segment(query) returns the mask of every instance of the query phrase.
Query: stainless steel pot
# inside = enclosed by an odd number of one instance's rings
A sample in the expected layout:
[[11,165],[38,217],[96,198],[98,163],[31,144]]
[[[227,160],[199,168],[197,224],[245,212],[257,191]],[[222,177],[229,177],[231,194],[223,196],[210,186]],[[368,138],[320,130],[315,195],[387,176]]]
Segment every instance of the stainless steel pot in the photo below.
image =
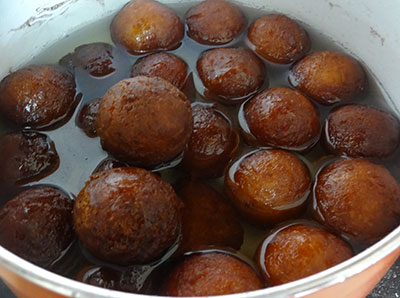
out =
[[[371,71],[378,79],[380,86],[387,92],[389,103],[397,114],[400,115],[400,86],[398,76],[400,72],[400,25],[398,14],[400,10],[400,2],[396,0],[377,1],[373,0],[306,0],[241,0],[236,2],[264,10],[281,12],[293,17],[325,33],[368,64]],[[0,78],[11,70],[15,70],[47,47],[68,34],[88,24],[114,13],[121,8],[126,0],[17,0],[13,1],[0,1],[0,10],[2,14],[0,21]],[[328,270],[292,283],[248,293],[237,294],[230,296],[251,298],[262,297],[364,297],[383,276],[400,254],[400,227],[376,244],[349,260]],[[117,292],[86,285],[54,274],[29,263],[0,247],[0,276],[19,297],[105,297],[138,298],[147,296]],[[164,3],[187,2],[191,0],[163,0]]]

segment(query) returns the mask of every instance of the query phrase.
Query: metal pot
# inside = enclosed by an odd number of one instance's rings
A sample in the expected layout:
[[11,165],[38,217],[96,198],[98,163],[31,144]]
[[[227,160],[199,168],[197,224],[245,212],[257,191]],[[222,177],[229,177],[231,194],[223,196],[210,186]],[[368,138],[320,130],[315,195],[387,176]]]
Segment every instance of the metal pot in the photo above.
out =
[[[397,77],[400,72],[400,23],[398,19],[400,4],[398,0],[375,1],[371,0],[306,0],[241,0],[236,2],[268,11],[275,11],[287,14],[326,34],[345,48],[351,49],[352,53],[367,63],[371,71],[378,79],[380,86],[387,92],[389,103],[395,112],[400,116],[400,85]],[[14,70],[23,65],[45,48],[70,33],[88,24],[114,13],[121,8],[126,0],[17,0],[0,2],[0,10],[2,14],[0,21],[0,46],[2,55],[0,61],[0,77],[5,76],[10,70]],[[248,293],[237,294],[231,296],[252,298],[265,297],[347,297],[353,298],[366,296],[394,262],[400,254],[400,227],[377,243],[346,262],[315,275],[287,284]],[[29,263],[0,247],[0,276],[18,297],[98,297],[143,298],[148,296],[118,292],[94,287],[71,280],[52,273]],[[187,2],[191,0],[163,0],[164,3]]]

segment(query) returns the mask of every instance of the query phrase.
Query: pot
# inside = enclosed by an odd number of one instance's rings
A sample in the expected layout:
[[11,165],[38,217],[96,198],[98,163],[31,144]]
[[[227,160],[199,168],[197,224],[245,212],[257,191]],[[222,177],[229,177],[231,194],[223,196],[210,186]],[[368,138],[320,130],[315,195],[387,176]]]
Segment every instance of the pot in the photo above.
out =
[[[400,24],[398,17],[400,2],[396,0],[377,1],[371,0],[362,1],[332,0],[268,0],[241,0],[235,2],[265,10],[284,13],[326,34],[332,39],[346,49],[351,49],[351,53],[367,63],[371,71],[378,79],[378,84],[387,94],[388,101],[394,112],[400,115],[400,85],[397,77],[400,72]],[[18,0],[0,2],[0,10],[2,14],[0,21],[0,45],[2,57],[0,61],[0,77],[4,77],[9,72],[17,69],[29,61],[44,49],[74,31],[86,25],[113,14],[123,6],[126,0]],[[383,239],[349,260],[325,271],[300,280],[279,286],[230,296],[251,298],[266,297],[349,297],[353,298],[366,296],[394,262],[400,254],[400,226]],[[52,273],[23,260],[0,246],[0,276],[18,297],[100,297],[143,298],[151,296],[124,293],[95,287],[77,282]],[[191,0],[163,0],[164,3],[187,2]]]

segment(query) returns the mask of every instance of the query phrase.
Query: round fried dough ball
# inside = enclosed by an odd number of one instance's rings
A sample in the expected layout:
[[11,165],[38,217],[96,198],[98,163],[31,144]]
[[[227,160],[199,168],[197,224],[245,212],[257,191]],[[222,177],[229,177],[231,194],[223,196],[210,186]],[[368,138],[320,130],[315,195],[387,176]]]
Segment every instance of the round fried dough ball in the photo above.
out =
[[195,176],[218,176],[222,175],[224,170],[237,148],[239,141],[239,136],[226,116],[221,112],[215,109],[211,105],[199,103],[193,103],[192,108],[193,119],[194,125],[193,130],[181,164]]
[[244,105],[244,116],[249,129],[251,133],[262,146],[272,146],[284,148],[289,148],[293,150],[304,150],[315,144],[319,140],[320,126],[320,119],[318,111],[310,101],[298,92],[287,88],[277,88],[267,89],[257,95]]
[[246,23],[246,18],[239,8],[235,5],[225,0],[205,0],[190,9],[185,16],[187,27],[187,33],[189,37],[202,44],[211,45],[222,45],[230,42],[244,30]]
[[258,151],[249,153],[232,165],[225,176],[225,190],[228,195],[241,215],[249,221],[261,225],[271,225],[295,217],[301,212],[310,192],[311,186],[311,178],[309,170],[306,165],[293,154],[283,150],[275,149],[267,150],[263,149]]
[[358,61],[348,55],[332,51],[325,50],[312,53],[296,63],[291,70],[289,77],[289,82],[297,89],[321,104],[330,105],[355,99],[366,87],[367,80],[364,70]]
[[288,64],[296,61],[305,55],[310,50],[311,42],[306,32],[298,23],[286,16],[281,14],[270,14],[268,15],[264,15],[253,22],[248,31],[248,39],[254,46],[256,52],[264,58],[271,62],[281,64]]
[[201,80],[206,88],[204,96],[210,99],[218,99],[225,103],[239,103],[257,92],[262,86],[266,76],[264,65],[260,59],[250,51],[245,49],[231,48],[217,48],[205,52],[197,62],[197,69]]
[[21,132],[12,132],[0,137],[0,184],[12,184],[21,185],[33,181],[38,180],[51,174],[59,167],[59,157],[53,142],[47,135],[32,131],[23,131]]
[[132,54],[141,54],[154,51],[163,50],[171,50],[178,47],[184,35],[184,25],[176,14],[169,8],[159,2],[152,0],[132,0],[122,8],[114,18],[111,24],[110,30],[112,39],[115,44],[121,45],[125,48]]
[[160,53],[154,53],[139,59],[137,61],[133,66],[131,72],[131,77],[143,75],[148,76],[156,76],[165,79],[179,89],[183,90],[185,84],[188,77],[188,67],[186,63],[182,60],[176,56],[168,53],[158,52]]
[[378,240],[384,236],[399,225],[400,221],[400,186],[387,169],[382,166],[363,159],[340,159],[328,165],[318,174],[315,189],[314,200],[315,214],[319,221],[333,230],[337,233],[345,236],[361,245],[370,244]]
[[325,142],[328,148],[334,153],[354,157],[379,158],[386,158],[392,155],[398,147],[400,140],[400,125],[398,120],[390,114],[371,106],[361,105],[346,105],[331,111],[325,123]]
[[320,272],[336,265],[352,257],[353,252],[350,246],[344,241],[332,234],[320,228],[302,224],[297,224],[285,227],[267,236],[265,240],[260,244],[256,257],[257,265],[260,271],[263,275],[268,285],[274,286],[279,285],[300,279]]
[[84,246],[94,255],[102,260],[122,265],[147,263],[158,259],[176,241],[180,227],[180,211],[181,203],[170,185],[156,175],[143,169],[131,167],[117,168],[94,174],[79,193],[74,208],[74,225],[77,233]]
[[182,211],[182,239],[179,252],[188,252],[207,248],[208,247],[229,247],[239,251],[243,241],[243,229],[233,208],[212,188],[202,183],[196,182],[187,182],[177,193],[184,203],[184,207]]
[[0,210],[0,244],[19,256],[37,265],[44,267],[48,267],[57,259],[61,256],[65,249],[70,245],[74,238],[73,223],[72,218],[73,200],[66,194],[62,191],[56,188],[47,186],[36,186],[24,191],[6,203]]
[[96,124],[97,132],[100,137],[103,148],[120,160],[135,165],[146,167],[153,167],[169,161],[176,157],[184,150],[192,132],[192,117],[190,103],[186,96],[174,86],[163,79],[156,77],[137,76],[133,78],[122,80],[107,91],[100,103]]
[[115,71],[115,67],[113,66],[114,54],[114,47],[106,43],[98,42],[94,43],[82,45],[76,48],[73,55],[73,61],[72,61],[74,65],[82,68],[88,72],[93,76],[98,77],[109,75]]
[[164,289],[163,295],[168,296],[188,297],[193,296],[211,296],[231,294],[251,291],[263,288],[263,284],[256,273],[248,264],[232,255],[226,253],[216,252],[198,253],[187,256],[173,268],[172,272],[166,278],[163,289]]
[[33,65],[16,71],[5,77],[0,84],[0,112],[4,118],[19,127],[24,127],[39,128],[51,125],[65,118],[72,108],[75,98],[75,80],[72,74],[60,67],[54,66]]
[[78,117],[77,115],[76,122],[77,126],[81,128],[85,133],[87,136],[92,137],[96,137],[97,135],[95,124],[98,112],[99,107],[100,99],[96,99],[92,101],[83,105],[79,112]]

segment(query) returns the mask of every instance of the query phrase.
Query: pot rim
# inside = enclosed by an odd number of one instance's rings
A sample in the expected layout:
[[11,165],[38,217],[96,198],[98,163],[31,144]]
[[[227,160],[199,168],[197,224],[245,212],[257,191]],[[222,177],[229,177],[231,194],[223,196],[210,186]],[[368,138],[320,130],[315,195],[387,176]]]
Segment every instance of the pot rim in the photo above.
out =
[[[343,282],[347,279],[363,271],[379,261],[400,247],[400,226],[393,231],[381,240],[350,259],[329,269],[308,277],[296,281],[281,285],[250,292],[227,295],[220,296],[226,298],[247,297],[245,298],[259,297],[269,295],[269,297],[281,297],[286,296],[301,297],[332,285]],[[76,281],[51,272],[28,262],[0,246],[0,265],[27,280],[44,288],[65,296],[76,297],[95,297],[132,298],[153,298],[156,296],[150,295],[128,293],[101,288]]]

